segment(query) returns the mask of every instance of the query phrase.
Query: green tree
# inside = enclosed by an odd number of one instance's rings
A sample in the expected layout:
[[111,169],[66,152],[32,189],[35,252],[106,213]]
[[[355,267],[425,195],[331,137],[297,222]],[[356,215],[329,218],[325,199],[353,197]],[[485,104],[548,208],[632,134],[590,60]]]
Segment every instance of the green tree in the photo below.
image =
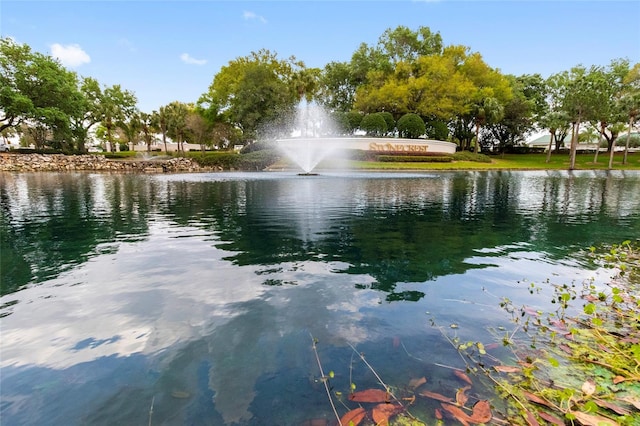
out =
[[153,125],[153,115],[141,111],[139,115],[140,119],[140,127],[142,138],[145,143],[147,147],[147,152],[151,152],[151,146],[154,140],[154,133],[155,129]]
[[47,135],[54,135],[66,138],[70,136],[71,117],[81,108],[82,96],[78,89],[78,79],[76,74],[65,69],[59,62],[48,56],[35,52],[26,44],[19,44],[8,38],[0,38],[0,131],[10,127],[16,127],[23,123],[28,123],[35,136],[36,147],[40,148],[45,144]]
[[418,115],[414,113],[408,113],[399,118],[397,125],[398,132],[400,137],[407,138],[418,138],[425,134],[427,129],[425,123],[422,118]]
[[164,146],[164,152],[167,153],[167,135],[169,123],[169,115],[166,106],[161,106],[157,111],[153,111],[151,115],[151,120],[152,126],[160,132],[162,137],[162,141]]
[[116,149],[116,145],[113,140],[113,131],[132,116],[135,112],[137,99],[132,92],[122,89],[120,85],[114,85],[105,88],[102,92],[95,113],[100,122],[106,130],[106,139],[113,153]]
[[[640,63],[636,63],[626,74],[623,79],[623,85],[619,97],[619,103],[622,111],[628,118],[628,124],[623,163],[626,164],[628,151],[631,137],[631,131],[635,123],[640,116]],[[610,150],[609,169],[612,168],[613,155],[615,143]]]
[[191,138],[191,142],[200,145],[202,152],[204,152],[207,147],[211,147],[213,142],[211,135],[211,127],[204,117],[194,108],[189,108],[186,118],[186,124],[187,130]]
[[200,97],[199,104],[203,109],[211,111],[210,115],[219,117],[223,121],[241,130],[244,141],[252,141],[260,137],[274,137],[276,129],[291,125],[300,96],[299,85],[294,84],[298,71],[304,68],[304,64],[292,58],[285,60],[278,59],[276,54],[265,49],[229,62],[215,77],[207,92]]
[[183,144],[187,135],[187,117],[189,113],[189,108],[186,104],[176,101],[174,101],[166,106],[165,112],[167,116],[167,135],[177,143],[177,152],[184,152]]

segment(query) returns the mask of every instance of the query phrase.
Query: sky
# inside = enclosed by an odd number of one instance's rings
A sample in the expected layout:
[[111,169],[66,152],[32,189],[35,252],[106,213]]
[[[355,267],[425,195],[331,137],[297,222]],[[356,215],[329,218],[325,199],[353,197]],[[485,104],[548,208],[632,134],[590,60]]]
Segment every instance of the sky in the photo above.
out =
[[308,67],[322,67],[331,62],[348,62],[362,42],[374,47],[385,30],[404,26],[414,31],[423,26],[440,33],[445,45],[465,45],[473,52],[479,52],[488,64],[504,73],[517,75],[539,73],[544,77],[567,70],[576,65],[609,65],[612,59],[627,58],[633,63],[640,62],[640,1],[563,1],[406,0],[384,1],[360,0],[290,1],[229,1],[211,0],[181,1],[159,0],[61,1],[1,0],[0,5],[0,35],[29,45],[33,50],[56,57],[68,68],[82,76],[95,78],[104,86],[118,85],[136,94],[140,110],[150,112],[173,101],[194,102],[207,91],[217,73],[231,61],[266,48],[283,60],[294,56]]

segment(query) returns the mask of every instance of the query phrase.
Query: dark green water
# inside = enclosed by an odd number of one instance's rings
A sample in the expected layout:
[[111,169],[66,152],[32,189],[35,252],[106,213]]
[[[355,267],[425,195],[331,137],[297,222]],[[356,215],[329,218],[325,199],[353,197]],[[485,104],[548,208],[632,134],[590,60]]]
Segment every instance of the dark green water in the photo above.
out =
[[[305,177],[285,173],[165,175],[49,174],[0,174],[1,386],[1,425],[76,425],[149,424],[151,403],[153,425],[298,425],[311,418],[333,418],[312,348],[311,335],[319,340],[318,350],[325,370],[336,372],[331,386],[347,394],[351,378],[361,390],[377,384],[367,367],[355,361],[350,344],[362,351],[387,384],[401,389],[413,378],[427,376],[429,390],[447,394],[461,385],[442,364],[461,368],[463,362],[432,321],[460,339],[491,343],[490,327],[510,327],[509,318],[498,306],[502,296],[538,307],[547,307],[548,295],[528,293],[528,283],[606,282],[607,272],[590,265],[583,252],[592,244],[615,243],[640,236],[640,173],[634,172],[479,172],[419,174],[335,174]],[[413,405],[412,413],[428,422],[434,406],[426,399]],[[490,398],[490,390],[477,385],[472,396]],[[494,356],[507,356],[497,347]]]

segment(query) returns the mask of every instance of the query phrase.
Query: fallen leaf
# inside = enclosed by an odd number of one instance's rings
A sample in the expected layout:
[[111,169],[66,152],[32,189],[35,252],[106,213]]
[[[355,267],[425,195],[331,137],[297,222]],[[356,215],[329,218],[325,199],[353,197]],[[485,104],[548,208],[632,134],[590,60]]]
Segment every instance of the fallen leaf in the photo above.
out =
[[490,350],[495,349],[501,346],[501,344],[497,343],[490,343],[485,346],[485,349]]
[[175,390],[171,392],[171,396],[178,399],[185,399],[190,397],[191,395],[189,392],[177,390]]
[[605,401],[597,399],[596,398],[595,403],[600,407],[608,409],[620,415],[626,415],[630,414],[630,410],[628,409],[612,403],[608,401]]
[[498,365],[493,367],[497,372],[504,373],[517,373],[521,372],[521,368],[520,367],[512,366]]
[[581,388],[582,392],[587,396],[590,396],[595,392],[596,388],[596,384],[594,380],[592,379],[587,379],[583,384]]
[[615,376],[613,379],[613,384],[618,384],[623,382],[626,381],[626,378],[622,376]]
[[365,409],[361,407],[352,410],[345,414],[340,420],[340,424],[344,426],[348,426],[352,425],[355,426],[359,425],[366,415]]
[[564,420],[542,411],[538,412],[538,414],[542,419],[554,425],[559,426],[565,426],[565,424]]
[[539,426],[539,423],[535,417],[530,411],[526,411],[526,416],[527,424],[530,426]]
[[628,396],[620,398],[622,400],[633,405],[637,410],[640,410],[640,398],[631,396]]
[[465,387],[458,389],[456,393],[456,403],[461,406],[464,406],[468,400],[468,396],[466,395],[466,391],[472,388],[470,387],[472,386],[465,386]]
[[420,377],[422,378],[411,379],[409,382],[409,387],[413,389],[415,389],[419,387],[427,382],[427,379],[424,377]]
[[463,372],[459,370],[453,370],[455,375],[460,379],[470,385],[472,385],[472,382],[468,375]]
[[436,408],[435,411],[435,415],[436,419],[441,420],[443,419],[443,416],[441,410],[438,408]]
[[444,402],[453,402],[453,399],[449,397],[442,395],[438,393],[427,391],[420,391],[419,395],[424,396],[428,398]]
[[396,404],[390,404],[384,403],[375,406],[372,411],[372,417],[376,425],[379,426],[388,425],[389,418],[403,410],[403,406]]
[[580,423],[584,426],[618,426],[619,424],[613,420],[607,418],[602,416],[589,414],[581,412],[571,412]]
[[488,400],[480,400],[473,406],[472,410],[471,421],[474,423],[485,423],[489,422],[492,418],[490,404]]
[[442,403],[441,405],[443,409],[449,413],[464,426],[469,426],[470,418],[466,413],[459,408],[455,406],[447,404]]
[[551,404],[542,398],[535,395],[531,393],[524,391],[526,392],[523,392],[524,396],[530,401],[538,404],[546,406],[550,408],[554,408]]
[[383,390],[379,389],[369,389],[361,391],[352,393],[349,396],[349,400],[357,402],[368,402],[373,403],[382,402],[386,402],[389,400],[389,396],[387,392]]

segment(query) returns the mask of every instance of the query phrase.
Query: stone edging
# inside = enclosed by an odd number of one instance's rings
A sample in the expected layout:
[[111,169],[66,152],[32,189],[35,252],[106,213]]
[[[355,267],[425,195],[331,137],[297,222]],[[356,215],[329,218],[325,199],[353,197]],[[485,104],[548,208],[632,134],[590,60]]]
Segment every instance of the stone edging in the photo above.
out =
[[0,157],[0,171],[19,171],[23,172],[46,171],[98,171],[121,172],[144,172],[151,173],[174,172],[190,172],[209,171],[212,169],[200,167],[194,160],[187,158],[176,158],[153,160],[114,160],[108,159],[101,155],[74,155],[52,154],[10,154],[2,153]]

